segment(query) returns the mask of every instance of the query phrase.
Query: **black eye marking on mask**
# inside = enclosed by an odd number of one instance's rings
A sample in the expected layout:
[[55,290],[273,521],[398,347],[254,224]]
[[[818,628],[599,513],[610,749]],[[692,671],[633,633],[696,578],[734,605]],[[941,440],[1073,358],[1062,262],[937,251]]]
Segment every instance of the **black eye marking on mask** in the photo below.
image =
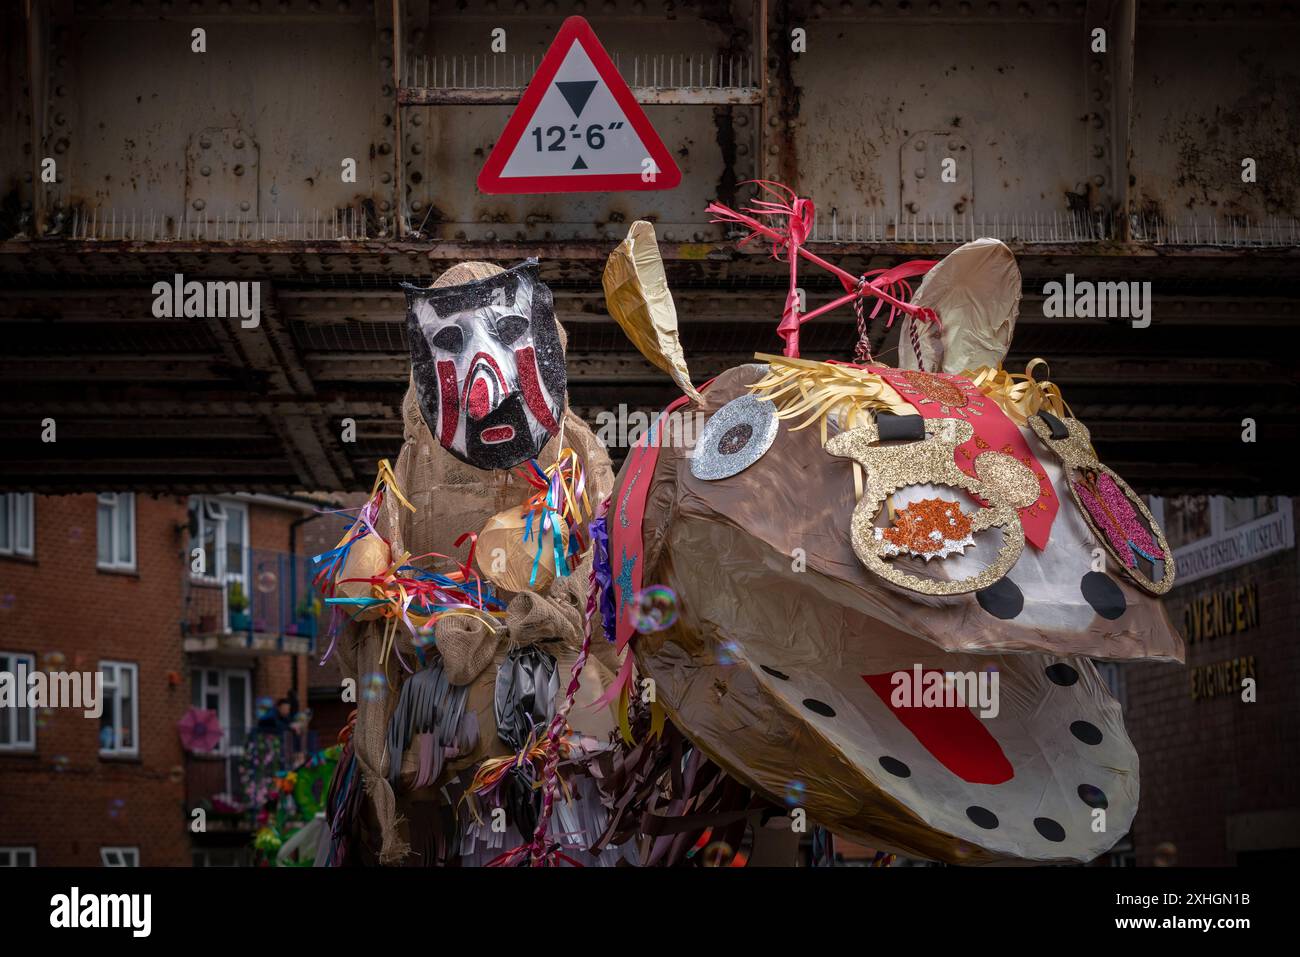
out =
[[448,325],[439,330],[431,339],[431,344],[436,348],[447,353],[458,354],[464,347],[464,335],[461,329],[455,325]]
[[497,321],[496,328],[498,337],[503,345],[510,345],[523,335],[529,329],[529,323],[527,319],[517,314],[508,314]]

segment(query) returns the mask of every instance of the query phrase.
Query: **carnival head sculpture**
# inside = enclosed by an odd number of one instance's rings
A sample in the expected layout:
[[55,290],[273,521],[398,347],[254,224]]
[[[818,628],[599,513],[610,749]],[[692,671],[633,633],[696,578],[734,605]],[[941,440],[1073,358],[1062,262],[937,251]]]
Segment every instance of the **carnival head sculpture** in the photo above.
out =
[[[814,361],[798,355],[798,328],[830,307],[801,314],[793,286],[779,330],[787,349],[721,373],[693,398],[684,394],[630,453],[616,482],[609,517],[609,612],[617,647],[631,647],[641,680],[650,679],[669,721],[717,765],[776,806],[800,806],[811,821],[885,851],[956,863],[1089,861],[1126,834],[1138,804],[1138,758],[1094,659],[1183,659],[1183,648],[1159,601],[1175,575],[1169,544],[1137,495],[1097,458],[1088,434],[1037,361],[1023,374],[1003,369],[1020,300],[1020,276],[1009,248],[994,239],[967,243],[940,262],[912,262],[864,276],[846,273],[807,250],[812,204],[778,196],[741,212],[711,206],[720,221],[742,225],[785,260],[831,269],[858,310],[860,337],[852,361]],[[903,320],[897,366],[877,360],[870,316],[882,310]],[[634,340],[665,356],[677,345],[615,308]],[[662,439],[681,415],[705,422],[693,449]],[[607,295],[628,283],[633,257],[624,250],[611,259]],[[675,600],[671,616],[653,612],[646,595]]]
[[421,288],[404,283],[408,301],[407,326],[411,349],[413,377],[425,422],[442,447],[469,465],[485,470],[512,468],[537,455],[547,441],[558,433],[565,406],[566,374],[564,353],[555,319],[552,293],[539,277],[536,258],[476,281],[439,287]]

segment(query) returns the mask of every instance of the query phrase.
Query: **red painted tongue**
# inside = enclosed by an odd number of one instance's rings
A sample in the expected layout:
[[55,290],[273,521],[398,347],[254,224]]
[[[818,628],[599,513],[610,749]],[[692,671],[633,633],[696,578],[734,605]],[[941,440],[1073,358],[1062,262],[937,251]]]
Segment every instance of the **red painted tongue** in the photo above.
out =
[[489,392],[487,380],[480,376],[472,384],[468,398],[467,409],[469,416],[475,420],[481,419],[489,413]]
[[[895,672],[862,676],[867,684],[936,760],[967,783],[1000,784],[1014,777],[1014,770],[995,738],[968,706],[948,707],[897,707],[892,703]],[[943,676],[943,671],[929,670],[922,675],[937,674]],[[913,672],[901,672],[911,683]]]

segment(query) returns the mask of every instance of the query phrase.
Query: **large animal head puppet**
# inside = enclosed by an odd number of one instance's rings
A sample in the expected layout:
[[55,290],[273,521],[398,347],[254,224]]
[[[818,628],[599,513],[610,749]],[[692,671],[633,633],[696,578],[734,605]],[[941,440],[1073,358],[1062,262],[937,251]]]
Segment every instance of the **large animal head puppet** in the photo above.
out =
[[[728,370],[701,389],[701,400],[680,399],[629,455],[617,480],[609,518],[611,594],[619,646],[629,645],[669,719],[713,761],[773,803],[802,807],[812,821],[887,851],[955,863],[1089,861],[1126,834],[1138,804],[1138,758],[1093,659],[1183,659],[1183,649],[1158,600],[1173,580],[1173,560],[1163,535],[1131,488],[1097,460],[1085,429],[1052,384],[1002,370],[1020,299],[1020,277],[1010,250],[995,240],[982,240],[960,247],[941,262],[899,269],[879,282],[848,276],[847,294],[880,295],[905,315],[899,367],[874,361],[864,343],[855,363],[810,362],[788,352]],[[928,273],[910,303],[903,303],[900,277]],[[788,307],[781,332],[789,344],[804,317]],[[797,235],[782,231],[776,239],[791,258],[801,255]],[[702,422],[696,443],[674,441]],[[654,340],[643,325],[632,338]]]

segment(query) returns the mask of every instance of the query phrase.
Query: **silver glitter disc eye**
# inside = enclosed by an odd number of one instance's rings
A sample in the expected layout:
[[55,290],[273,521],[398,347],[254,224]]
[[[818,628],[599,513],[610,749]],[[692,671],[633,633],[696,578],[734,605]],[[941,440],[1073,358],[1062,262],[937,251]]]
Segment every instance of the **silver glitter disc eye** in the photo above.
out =
[[771,446],[776,436],[779,425],[775,408],[771,402],[757,399],[751,395],[743,395],[727,403],[705,425],[690,461],[691,474],[698,479],[709,481],[726,478],[739,473],[759,459]]

